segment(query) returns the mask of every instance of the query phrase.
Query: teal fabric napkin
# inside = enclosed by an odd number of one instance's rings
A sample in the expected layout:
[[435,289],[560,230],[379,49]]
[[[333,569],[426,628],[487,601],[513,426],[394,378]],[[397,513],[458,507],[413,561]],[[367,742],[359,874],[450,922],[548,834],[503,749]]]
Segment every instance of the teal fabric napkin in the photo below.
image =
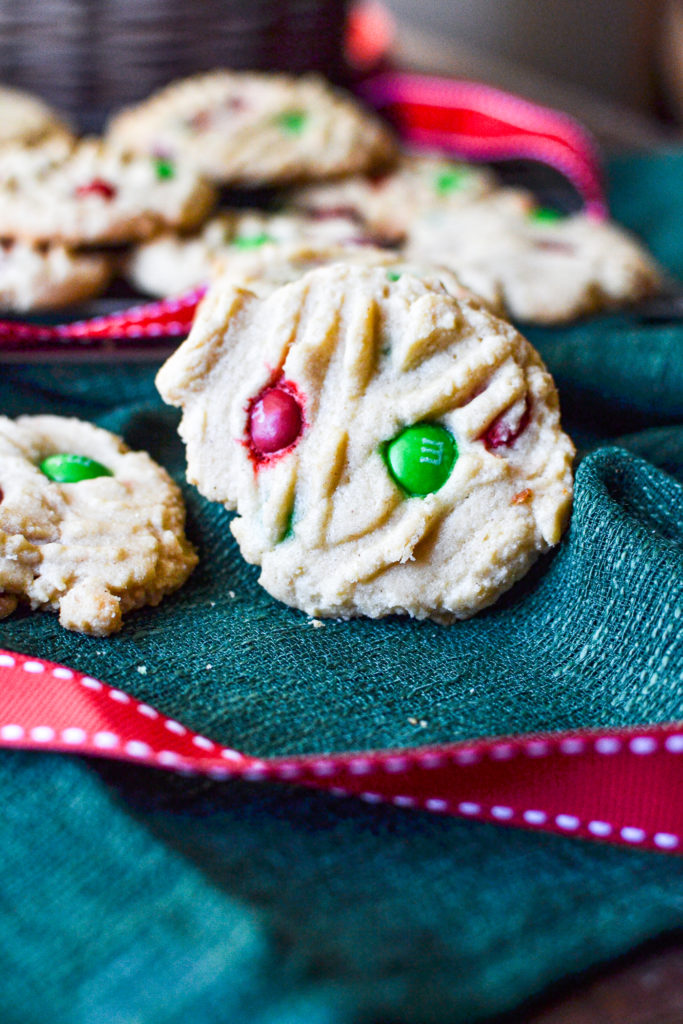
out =
[[[1,753],[0,1016],[12,1024],[309,1024],[465,1024],[515,1007],[553,982],[615,956],[683,923],[683,859],[335,798],[273,783],[218,783],[101,761],[15,751]],[[201,563],[185,587],[156,608],[131,614],[119,636],[101,640],[62,631],[53,615],[20,613],[0,623],[0,646],[66,663],[123,688],[208,736],[251,754],[268,755],[417,746],[478,736],[683,719],[683,325],[647,325],[629,313],[595,319],[561,330],[528,330],[558,382],[566,427],[581,449],[572,526],[559,548],[493,608],[468,622],[447,627],[401,620],[332,622],[313,630],[306,616],[278,604],[257,586],[257,571],[242,561],[228,529],[229,515],[185,485],[189,534],[200,549]],[[88,365],[69,358],[56,365],[3,366],[0,406],[5,414],[49,412],[80,416],[120,432],[133,447],[145,447],[182,482],[184,461],[175,412],[163,407],[153,388],[155,364]],[[683,279],[683,152],[622,159],[610,166],[615,217],[642,235],[669,271]]]

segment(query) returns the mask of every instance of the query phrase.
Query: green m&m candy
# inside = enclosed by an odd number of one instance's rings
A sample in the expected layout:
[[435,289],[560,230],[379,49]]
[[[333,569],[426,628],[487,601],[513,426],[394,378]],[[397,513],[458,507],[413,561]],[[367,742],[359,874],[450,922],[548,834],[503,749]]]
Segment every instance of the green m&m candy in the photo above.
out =
[[467,176],[467,171],[458,167],[453,167],[440,172],[435,179],[435,187],[438,194],[445,195],[460,189],[463,185]]
[[233,239],[232,244],[239,249],[250,249],[260,247],[260,246],[274,241],[273,237],[265,233],[261,233],[254,235],[237,236]]
[[541,224],[553,224],[564,218],[563,215],[558,211],[554,209],[546,207],[536,207],[529,214],[530,218],[535,222]]
[[387,444],[384,453],[387,466],[391,475],[401,488],[410,496],[423,496],[438,491],[445,483],[450,475],[458,455],[456,441],[447,429],[437,424],[427,423],[419,423],[406,428]]
[[308,117],[305,111],[296,109],[282,112],[277,118],[277,124],[286,134],[297,135],[301,133],[305,126]]
[[68,453],[59,453],[47,457],[40,464],[40,470],[52,481],[60,483],[75,483],[103,476],[113,476],[111,470],[95,460],[83,455]]

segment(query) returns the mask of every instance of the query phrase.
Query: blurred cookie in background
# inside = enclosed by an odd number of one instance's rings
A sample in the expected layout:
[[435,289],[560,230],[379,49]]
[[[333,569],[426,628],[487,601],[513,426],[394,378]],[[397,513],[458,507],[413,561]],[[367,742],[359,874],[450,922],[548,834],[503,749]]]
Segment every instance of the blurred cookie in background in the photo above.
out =
[[149,237],[164,227],[190,228],[202,222],[211,210],[216,198],[215,190],[183,161],[131,154],[97,140],[89,139],[80,142],[64,155],[42,161],[35,152],[22,165],[21,154],[17,154],[12,171],[0,179],[0,237],[20,238],[35,241],[59,241],[72,246],[118,244]]
[[332,182],[307,186],[292,191],[289,200],[293,206],[309,213],[354,216],[372,232],[389,240],[402,241],[413,220],[426,210],[440,211],[460,206],[489,193],[498,186],[495,174],[488,168],[450,159],[442,154],[403,152],[393,166],[381,174],[348,176]]
[[225,269],[231,265],[262,264],[278,258],[278,252],[298,246],[317,248],[327,246],[365,246],[373,241],[353,218],[340,215],[319,217],[298,212],[270,213],[264,210],[235,209],[222,211],[208,221],[200,231],[190,235],[168,231],[133,248],[123,265],[125,278],[136,288],[145,293],[157,296],[177,295],[208,282],[217,263]]
[[112,276],[112,258],[101,251],[91,252],[73,251],[58,243],[35,243],[5,239],[0,242],[0,311],[23,313],[61,308],[79,303],[101,294],[106,288]]
[[582,214],[564,215],[555,210],[539,206],[530,192],[516,189],[500,189],[476,201],[448,211],[432,209],[415,219],[408,232],[404,251],[410,258],[442,264],[452,270],[463,284],[492,305],[500,304],[514,320],[545,324],[562,324],[583,315],[628,305],[653,294],[661,288],[661,272],[643,246],[618,225]]
[[109,122],[108,139],[120,147],[169,159],[181,158],[191,161],[200,173],[217,183],[250,187],[311,180],[365,171],[387,164],[395,155],[395,144],[390,132],[377,116],[362,108],[350,95],[332,88],[323,78],[309,75],[298,78],[289,75],[219,70],[175,82],[136,106],[121,111]]
[[70,129],[57,111],[32,94],[2,85],[0,89],[0,147],[10,143],[34,143],[55,137],[67,139],[72,138]]

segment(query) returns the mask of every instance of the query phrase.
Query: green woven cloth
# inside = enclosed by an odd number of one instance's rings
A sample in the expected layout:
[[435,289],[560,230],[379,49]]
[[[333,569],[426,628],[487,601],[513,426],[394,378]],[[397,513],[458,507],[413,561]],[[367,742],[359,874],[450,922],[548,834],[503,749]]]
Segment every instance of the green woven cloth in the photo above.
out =
[[[368,1024],[451,1024],[478,1020],[515,1006],[561,978],[613,957],[683,922],[683,860],[356,801],[269,783],[216,783],[71,756],[6,752],[0,756],[3,813],[0,819],[0,1018],[7,1024]],[[61,630],[52,614],[18,614],[0,624],[0,645],[66,663],[120,686],[218,741],[257,755],[413,746],[495,734],[683,719],[683,485],[683,325],[645,326],[631,314],[596,319],[565,330],[528,331],[558,379],[566,424],[582,451],[571,530],[560,546],[491,611],[452,627],[398,620],[332,623],[313,630],[304,615],[279,605],[257,586],[257,572],[241,560],[228,529],[228,515],[186,487],[190,532],[203,557],[188,585],[157,608],[130,614],[120,635],[107,639],[86,638]],[[0,408],[7,414],[57,412],[94,420],[152,452],[181,481],[184,455],[175,433],[176,416],[155,397],[152,365],[87,366],[65,361],[61,366],[4,366],[0,388]],[[622,159],[611,167],[616,217],[645,236],[667,269],[683,278],[683,152],[659,157]]]

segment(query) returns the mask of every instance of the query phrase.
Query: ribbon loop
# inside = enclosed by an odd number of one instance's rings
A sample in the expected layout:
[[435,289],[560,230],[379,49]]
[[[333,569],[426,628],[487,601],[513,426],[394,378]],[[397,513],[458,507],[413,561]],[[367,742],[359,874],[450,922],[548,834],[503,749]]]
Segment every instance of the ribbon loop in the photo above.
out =
[[607,218],[608,212],[604,190],[601,163],[596,145],[587,131],[568,115],[495,88],[475,82],[390,72],[366,80],[358,89],[362,97],[373,106],[392,115],[403,138],[420,146],[444,149],[463,158],[480,161],[518,158],[535,160],[555,168],[573,184],[582,198],[586,212],[599,219]]

